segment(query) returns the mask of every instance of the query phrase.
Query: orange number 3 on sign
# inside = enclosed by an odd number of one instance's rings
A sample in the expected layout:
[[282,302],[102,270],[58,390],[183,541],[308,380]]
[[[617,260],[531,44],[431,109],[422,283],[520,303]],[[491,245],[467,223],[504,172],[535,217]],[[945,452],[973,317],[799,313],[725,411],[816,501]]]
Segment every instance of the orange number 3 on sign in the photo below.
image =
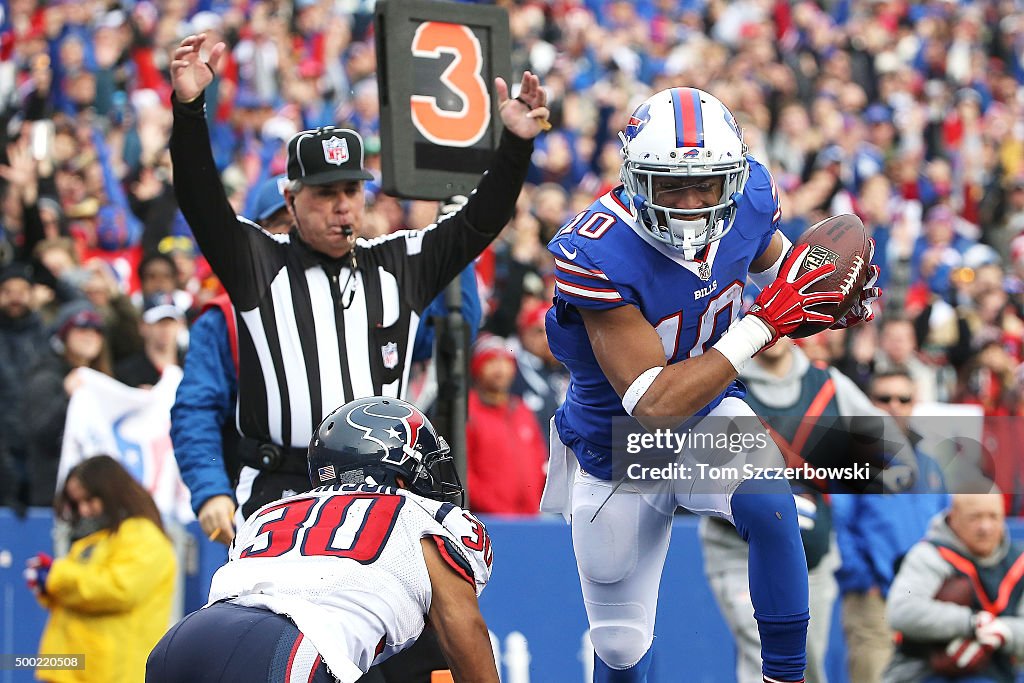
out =
[[416,30],[411,47],[414,57],[437,59],[443,53],[454,54],[454,59],[441,75],[441,82],[460,98],[463,107],[454,111],[439,109],[435,96],[413,95],[411,99],[412,123],[422,135],[435,144],[458,147],[468,147],[480,140],[490,123],[491,101],[481,74],[483,63],[481,45],[475,34],[467,26],[438,22],[424,22]]

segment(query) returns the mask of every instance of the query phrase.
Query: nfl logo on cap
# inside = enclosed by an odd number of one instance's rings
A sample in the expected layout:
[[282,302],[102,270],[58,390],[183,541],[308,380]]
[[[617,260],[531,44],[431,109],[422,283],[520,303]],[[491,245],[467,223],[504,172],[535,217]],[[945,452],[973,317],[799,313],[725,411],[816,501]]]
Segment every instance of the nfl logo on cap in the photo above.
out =
[[348,161],[350,157],[348,142],[347,140],[334,136],[329,139],[321,141],[324,153],[324,158],[327,163],[339,166]]

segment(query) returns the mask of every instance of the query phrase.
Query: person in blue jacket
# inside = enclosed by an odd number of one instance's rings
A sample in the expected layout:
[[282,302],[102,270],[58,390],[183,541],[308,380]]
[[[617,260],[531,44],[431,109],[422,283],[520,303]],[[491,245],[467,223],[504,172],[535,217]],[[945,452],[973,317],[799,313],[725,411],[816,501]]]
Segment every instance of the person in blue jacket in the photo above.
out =
[[[238,470],[239,437],[233,424],[237,387],[237,335],[233,310],[228,296],[222,295],[209,304],[192,326],[183,375],[171,413],[171,438],[182,478],[191,493],[191,503],[204,533],[213,539],[228,545],[234,536],[236,508],[233,481]],[[286,239],[291,223],[279,185],[280,176],[265,181],[257,188],[253,214],[260,228]],[[481,310],[473,264],[461,273],[462,314],[470,330],[471,342],[479,326]],[[416,336],[413,360],[425,360],[432,353],[434,334],[431,319],[448,311],[441,293],[425,310]],[[443,211],[457,210],[458,206],[445,206]]]

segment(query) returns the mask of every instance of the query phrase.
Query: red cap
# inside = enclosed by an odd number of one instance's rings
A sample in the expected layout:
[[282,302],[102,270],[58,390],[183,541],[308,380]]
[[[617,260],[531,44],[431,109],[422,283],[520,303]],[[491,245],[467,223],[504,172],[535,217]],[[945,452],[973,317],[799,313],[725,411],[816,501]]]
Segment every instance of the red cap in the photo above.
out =
[[529,300],[524,302],[517,318],[517,328],[520,334],[526,329],[537,326],[545,327],[545,316],[550,308],[550,304],[537,300]]
[[503,357],[515,361],[514,355],[506,346],[507,342],[503,338],[493,335],[481,335],[474,345],[470,365],[470,373],[472,378],[476,379],[486,363],[495,358]]

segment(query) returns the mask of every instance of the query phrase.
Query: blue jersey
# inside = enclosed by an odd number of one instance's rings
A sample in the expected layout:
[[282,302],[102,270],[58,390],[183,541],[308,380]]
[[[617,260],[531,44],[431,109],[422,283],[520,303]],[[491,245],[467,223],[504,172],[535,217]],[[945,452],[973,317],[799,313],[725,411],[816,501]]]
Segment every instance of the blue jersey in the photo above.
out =
[[[716,342],[741,311],[744,290],[750,265],[768,246],[781,218],[777,192],[768,169],[749,157],[750,173],[732,229],[691,261],[684,260],[681,252],[656,240],[631,216],[622,187],[611,190],[566,224],[547,245],[555,258],[556,276],[555,304],[547,315],[546,324],[550,350],[570,371],[571,379],[566,398],[554,417],[560,440],[574,451],[584,471],[607,480],[611,478],[612,418],[627,417],[618,395],[598,365],[578,308],[605,310],[624,305],[636,306],[659,334],[669,365],[702,354]],[[705,415],[727,396],[744,396],[743,385],[736,381],[697,414]]]

